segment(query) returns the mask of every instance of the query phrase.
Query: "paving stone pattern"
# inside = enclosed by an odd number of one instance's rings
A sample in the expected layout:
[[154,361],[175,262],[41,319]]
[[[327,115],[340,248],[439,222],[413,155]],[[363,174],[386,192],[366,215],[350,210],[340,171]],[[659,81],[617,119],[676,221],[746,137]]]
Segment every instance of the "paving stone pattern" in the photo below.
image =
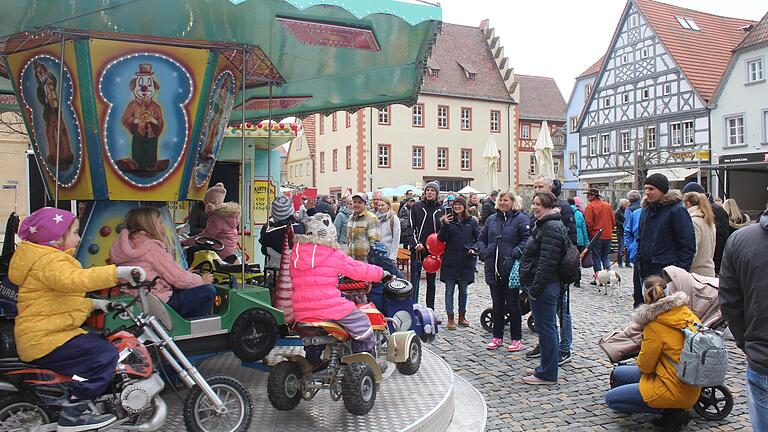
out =
[[[560,368],[559,383],[555,386],[529,386],[521,381],[526,369],[537,366],[539,359],[526,359],[523,354],[537,343],[537,336],[527,328],[523,320],[523,350],[517,353],[507,353],[506,348],[488,352],[485,346],[492,336],[480,327],[479,317],[482,311],[491,305],[490,293],[483,279],[482,263],[480,264],[475,283],[469,287],[468,316],[471,327],[450,331],[441,329],[437,339],[430,348],[444,358],[460,376],[466,379],[482,393],[488,405],[487,431],[547,431],[560,430],[591,431],[596,430],[629,431],[652,430],[649,415],[626,415],[609,410],[604,402],[604,394],[609,388],[609,375],[613,366],[597,344],[598,339],[607,332],[620,328],[630,322],[632,309],[631,269],[617,268],[624,282],[620,290],[611,296],[597,293],[596,287],[590,285],[585,270],[581,288],[571,288],[571,311],[573,319],[573,362]],[[746,362],[744,355],[732,342],[728,342],[730,354],[730,369],[726,384],[734,396],[734,409],[730,416],[720,421],[704,421],[691,409],[692,420],[685,430],[730,431],[734,430],[751,431],[746,404],[745,376]],[[445,321],[444,286],[438,278],[436,308],[439,315]],[[421,280],[421,292],[425,292],[425,281]],[[507,329],[505,338],[510,337]]]

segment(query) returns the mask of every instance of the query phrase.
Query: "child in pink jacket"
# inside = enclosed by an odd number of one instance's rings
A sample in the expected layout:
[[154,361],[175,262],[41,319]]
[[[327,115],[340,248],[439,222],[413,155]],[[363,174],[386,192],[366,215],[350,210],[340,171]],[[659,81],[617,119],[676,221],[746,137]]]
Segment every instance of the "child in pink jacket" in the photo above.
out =
[[[207,222],[205,229],[198,236],[205,237],[216,239],[222,243],[223,249],[217,252],[223,261],[233,264],[237,259],[235,252],[237,248],[238,228],[240,222],[241,208],[239,204],[232,202],[224,202],[227,192],[222,183],[217,183],[206,192],[204,199]],[[181,243],[185,246],[191,246],[186,253],[187,262],[191,264],[195,252],[202,249],[194,245],[196,237],[191,237]]]
[[295,235],[290,265],[290,275],[294,290],[292,301],[296,322],[332,320],[343,326],[353,339],[353,348],[355,352],[370,351],[374,346],[373,331],[368,317],[356,307],[354,303],[344,298],[337,287],[340,274],[359,281],[376,282],[389,275],[379,267],[357,261],[345,254],[336,243],[336,230],[330,216],[324,213],[318,213],[303,222],[307,235]]
[[129,211],[125,220],[125,228],[118,235],[117,239],[110,248],[110,261],[117,265],[127,265],[144,267],[149,281],[159,274],[160,278],[152,292],[169,305],[184,318],[193,318],[208,315],[212,308],[216,291],[212,284],[213,278],[212,274],[199,275],[188,271],[179,265],[166,247],[163,222],[161,212],[156,207],[138,207]]

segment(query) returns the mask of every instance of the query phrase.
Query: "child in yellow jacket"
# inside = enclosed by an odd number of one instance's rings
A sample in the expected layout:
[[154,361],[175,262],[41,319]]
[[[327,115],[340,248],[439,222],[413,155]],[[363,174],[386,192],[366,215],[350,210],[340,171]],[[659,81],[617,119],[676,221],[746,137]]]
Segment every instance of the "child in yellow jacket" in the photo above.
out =
[[90,400],[99,396],[105,391],[113,376],[118,357],[116,348],[99,336],[87,332],[80,327],[95,309],[106,311],[107,301],[85,298],[85,293],[115,286],[119,279],[130,279],[131,272],[137,269],[144,279],[144,270],[137,267],[117,267],[113,265],[84,269],[72,254],[79,243],[79,220],[69,211],[46,207],[34,212],[24,220],[19,229],[19,237],[23,240],[10,261],[9,280],[19,286],[18,311],[14,329],[18,354],[21,360],[36,364],[66,376],[76,376],[84,380],[73,380],[69,398],[62,408],[57,431],[71,432],[101,428],[115,421],[115,416],[94,414],[89,411],[88,404]]

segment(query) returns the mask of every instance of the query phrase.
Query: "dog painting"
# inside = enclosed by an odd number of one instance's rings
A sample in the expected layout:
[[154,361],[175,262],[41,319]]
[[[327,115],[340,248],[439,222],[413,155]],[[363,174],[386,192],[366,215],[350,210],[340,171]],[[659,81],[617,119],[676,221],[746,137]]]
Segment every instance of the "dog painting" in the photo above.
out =
[[58,165],[65,169],[72,165],[74,159],[67,126],[59,117],[59,106],[58,81],[56,75],[47,68],[43,62],[36,59],[33,62],[34,74],[37,85],[36,94],[38,102],[42,105],[45,137],[47,143],[48,153],[46,160],[50,165]]

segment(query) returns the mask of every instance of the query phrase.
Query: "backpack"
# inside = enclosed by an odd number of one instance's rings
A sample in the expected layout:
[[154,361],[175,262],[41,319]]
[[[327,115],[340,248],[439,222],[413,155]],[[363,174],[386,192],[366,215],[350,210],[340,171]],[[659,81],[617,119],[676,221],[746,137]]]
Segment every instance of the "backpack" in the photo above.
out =
[[407,244],[409,240],[414,234],[408,217],[400,217],[399,221],[401,229],[400,244]]
[[577,247],[570,240],[566,233],[563,239],[564,243],[565,253],[557,269],[558,279],[564,284],[569,284],[578,282],[581,278],[581,265],[580,254]]
[[[728,365],[727,352],[721,332],[694,323],[694,328],[685,328],[681,330],[685,337],[682,351],[680,357],[680,361],[676,363],[676,376],[683,382],[690,385],[702,387],[711,387],[723,384],[725,379]],[[670,357],[670,361],[674,362]]]

